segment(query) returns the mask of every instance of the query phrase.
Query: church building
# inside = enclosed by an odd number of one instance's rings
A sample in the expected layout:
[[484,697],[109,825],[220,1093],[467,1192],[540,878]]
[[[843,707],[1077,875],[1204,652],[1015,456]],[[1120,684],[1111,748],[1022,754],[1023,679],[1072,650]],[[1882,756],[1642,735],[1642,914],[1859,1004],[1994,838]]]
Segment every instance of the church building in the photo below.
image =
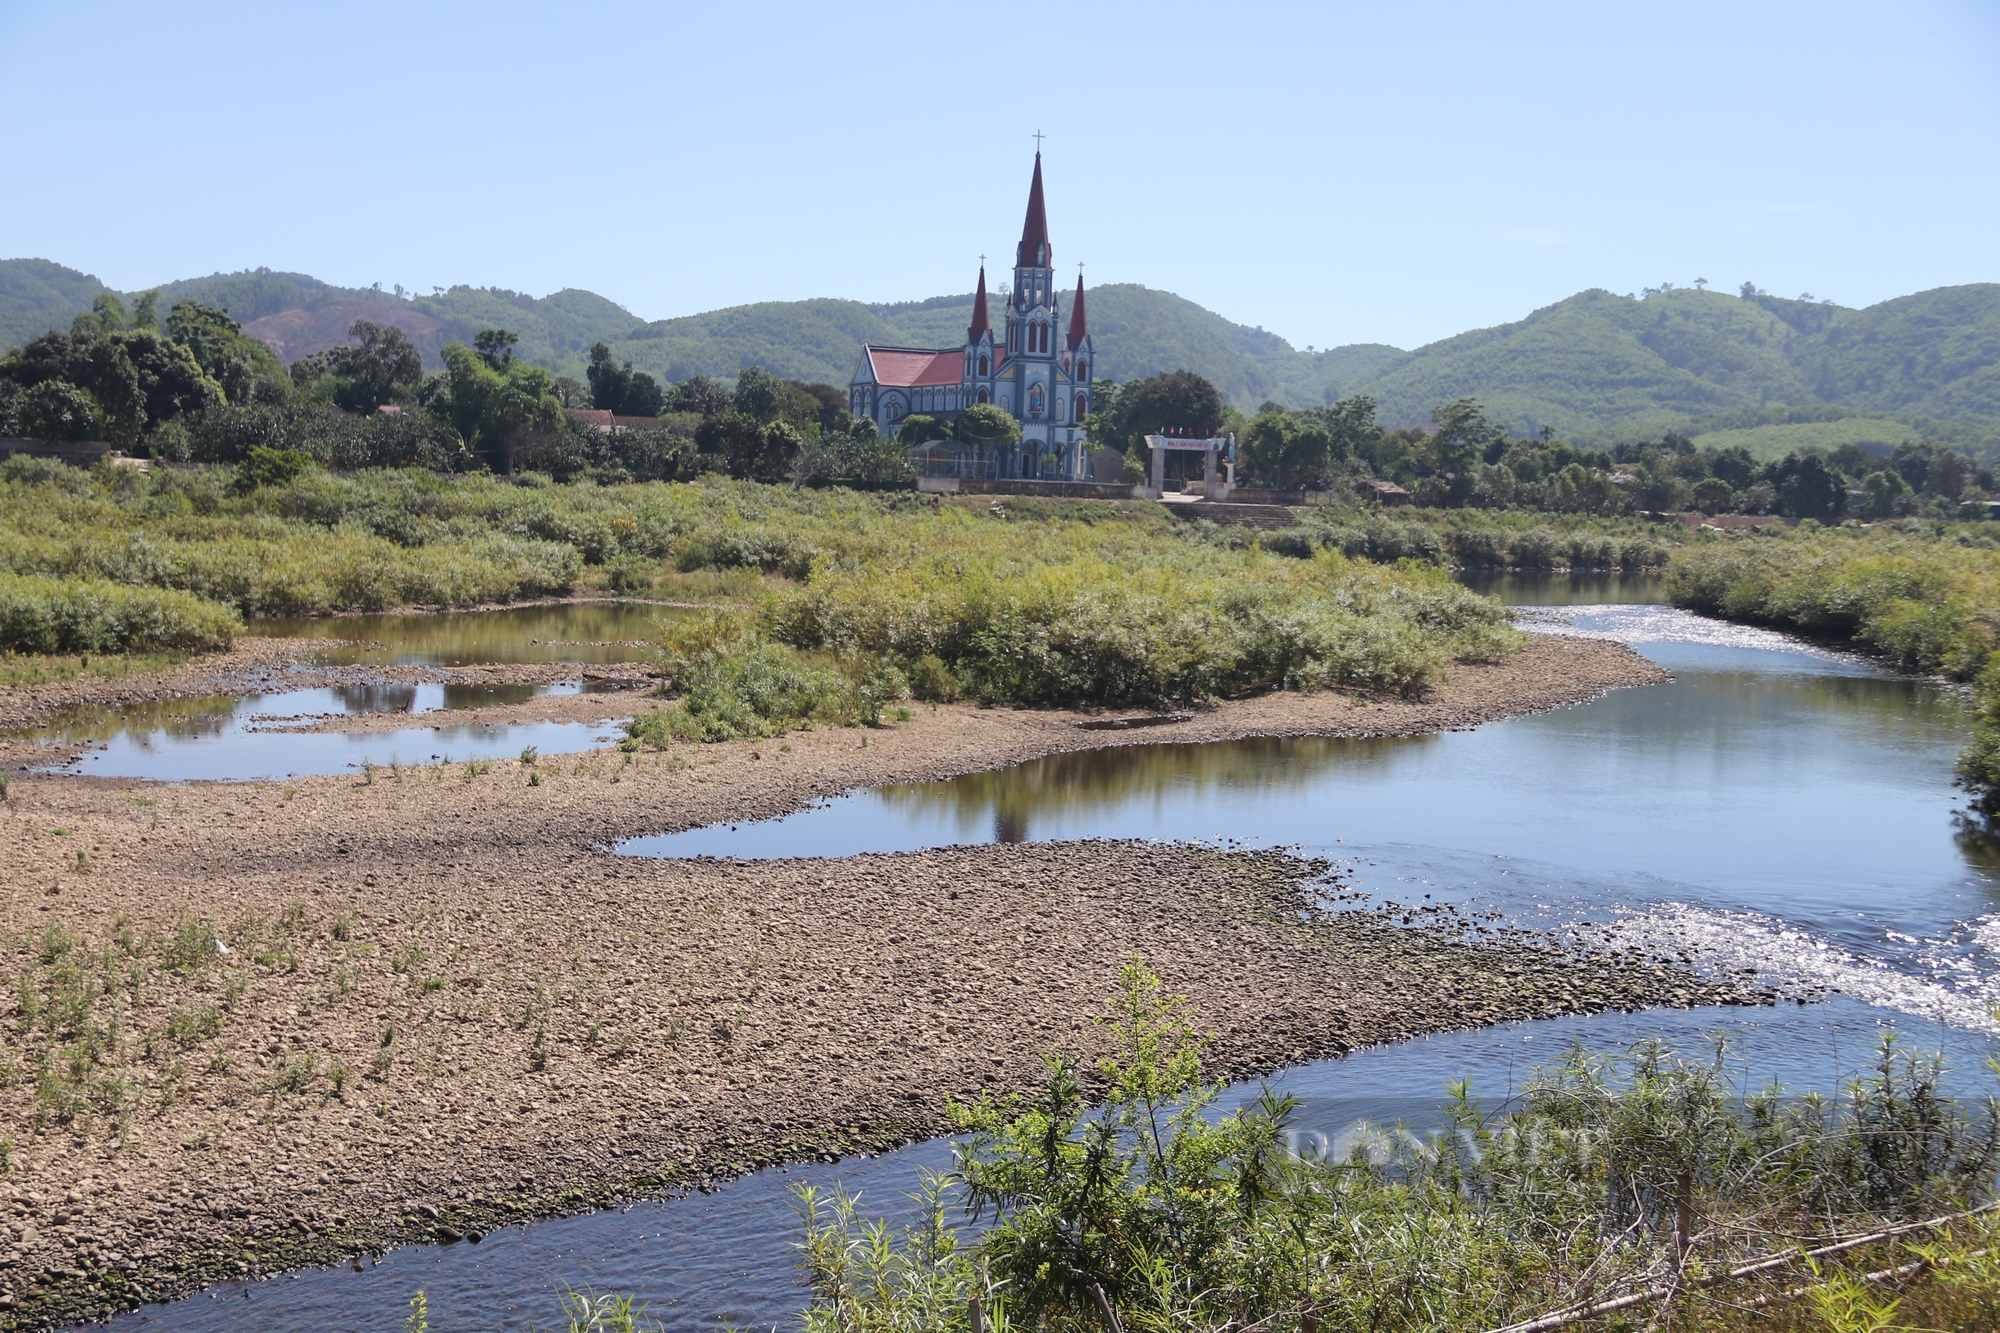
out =
[[991,326],[984,265],[980,268],[971,322],[964,346],[938,350],[866,345],[850,385],[850,411],[873,420],[884,435],[893,435],[908,416],[921,414],[952,423],[966,407],[991,402],[1020,422],[1021,440],[1012,448],[934,451],[928,463],[966,476],[1080,481],[1088,477],[1087,442],[1082,424],[1090,404],[1093,351],[1088,330],[1081,273],[1066,324],[1055,280],[1045,210],[1041,157],[1037,151],[1025,220],[1000,333]]

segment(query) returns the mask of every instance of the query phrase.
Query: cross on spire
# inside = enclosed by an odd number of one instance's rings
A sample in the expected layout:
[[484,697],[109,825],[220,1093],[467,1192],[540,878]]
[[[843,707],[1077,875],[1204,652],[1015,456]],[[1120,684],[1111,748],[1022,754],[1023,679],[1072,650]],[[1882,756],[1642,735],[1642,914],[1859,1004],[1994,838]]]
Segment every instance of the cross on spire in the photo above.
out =
[[1038,129],[1033,135],[1037,143],[1037,152],[1039,153],[1041,143],[1045,136]]

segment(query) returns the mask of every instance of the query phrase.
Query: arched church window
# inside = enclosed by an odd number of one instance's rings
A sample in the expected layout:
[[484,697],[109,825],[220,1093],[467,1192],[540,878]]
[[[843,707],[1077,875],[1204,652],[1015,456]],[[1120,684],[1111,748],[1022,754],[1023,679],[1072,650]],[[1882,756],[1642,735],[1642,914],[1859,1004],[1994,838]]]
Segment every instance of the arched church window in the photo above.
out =
[[1076,366],[1076,379],[1080,382],[1087,382],[1089,377],[1089,372],[1087,362],[1079,360]]
[[983,377],[989,374],[989,359],[985,355],[981,355],[978,360],[978,375]]
[[1075,411],[1077,419],[1081,420],[1087,413],[1087,393],[1078,393],[1075,400]]
[[1065,407],[1064,400],[1059,394],[1055,400],[1055,409],[1054,416],[1057,421],[1061,421],[1065,419]]
[[985,404],[988,400],[988,392],[984,387],[978,390],[978,403]]

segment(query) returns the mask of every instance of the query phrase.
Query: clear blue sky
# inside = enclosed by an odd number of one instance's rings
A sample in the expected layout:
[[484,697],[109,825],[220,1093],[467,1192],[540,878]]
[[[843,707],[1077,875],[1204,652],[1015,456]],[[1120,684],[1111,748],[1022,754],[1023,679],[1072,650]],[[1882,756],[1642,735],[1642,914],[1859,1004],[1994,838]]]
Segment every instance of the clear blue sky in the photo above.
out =
[[497,285],[536,294],[583,286],[653,319],[757,300],[834,296],[897,301],[969,289],[979,254],[1008,257],[1019,228],[1036,129],[1044,131],[1051,231],[1059,267],[1086,260],[1088,280],[1163,287],[1304,346],[1379,340],[1405,346],[1514,318],[1589,286],[1621,291],[1699,277],[1859,305],[1938,285],[2000,280],[2000,4],[1993,0],[1706,4],[881,4],[141,4],[0,0],[0,116],[7,127],[0,255],[49,257],[123,288],[266,264],[346,285]]

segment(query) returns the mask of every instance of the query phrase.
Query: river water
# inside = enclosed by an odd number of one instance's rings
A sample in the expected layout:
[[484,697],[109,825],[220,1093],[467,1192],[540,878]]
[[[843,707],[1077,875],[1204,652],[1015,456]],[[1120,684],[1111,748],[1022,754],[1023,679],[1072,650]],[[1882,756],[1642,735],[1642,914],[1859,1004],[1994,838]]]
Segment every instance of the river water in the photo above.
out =
[[[1947,1053],[1955,1087],[1983,1087],[2000,966],[2000,883],[1954,835],[1951,766],[1967,722],[1955,692],[1775,635],[1702,620],[1663,606],[1651,580],[1507,580],[1487,583],[1539,629],[1625,640],[1675,674],[1674,682],[1456,734],[1393,740],[1290,739],[1189,746],[1166,743],[1063,756],[957,780],[856,793],[782,820],[630,841],[619,850],[636,855],[838,855],[969,842],[1104,836],[1211,840],[1227,845],[1289,845],[1336,860],[1376,902],[1454,901],[1499,910],[1518,922],[1612,930],[1629,941],[1722,967],[1756,967],[1767,982],[1842,992],[1829,1002],[1761,1010],[1668,1011],[1510,1024],[1362,1052],[1288,1071],[1271,1082],[1304,1098],[1301,1128],[1335,1142],[1360,1119],[1422,1121],[1447,1081],[1466,1077],[1485,1096],[1503,1096],[1573,1040],[1603,1049],[1655,1034],[1695,1050],[1709,1032],[1732,1033],[1731,1073],[1742,1087],[1832,1088],[1862,1065],[1883,1029]],[[949,1145],[936,1141],[870,1160],[756,1174],[714,1193],[499,1231],[477,1246],[403,1247],[360,1274],[343,1269],[218,1288],[202,1297],[121,1317],[114,1324],[165,1329],[318,1330],[395,1328],[420,1287],[439,1333],[549,1325],[559,1283],[636,1293],[673,1329],[787,1326],[805,1301],[795,1276],[788,1188],[800,1180],[861,1190],[867,1214],[903,1217],[920,1169],[948,1166]]]
[[[367,668],[398,666],[452,667],[531,663],[601,664],[651,661],[661,621],[686,612],[658,604],[602,600],[479,611],[259,620],[249,623],[251,635],[302,638],[326,643],[303,654],[306,667],[356,667],[357,683],[329,688],[287,689],[283,669],[271,673],[271,688],[253,695],[168,699],[111,708],[79,707],[23,735],[36,740],[89,747],[61,771],[93,776],[173,781],[253,781],[344,774],[366,767],[513,757],[530,745],[547,754],[581,751],[619,738],[614,714],[629,713],[629,700],[622,700],[601,719],[587,722],[474,725],[451,720],[453,711],[520,703],[542,695],[589,692],[595,687],[581,679],[549,685],[460,685],[369,682]],[[364,713],[410,714],[413,725],[388,731],[301,733],[284,725],[290,719]]]

